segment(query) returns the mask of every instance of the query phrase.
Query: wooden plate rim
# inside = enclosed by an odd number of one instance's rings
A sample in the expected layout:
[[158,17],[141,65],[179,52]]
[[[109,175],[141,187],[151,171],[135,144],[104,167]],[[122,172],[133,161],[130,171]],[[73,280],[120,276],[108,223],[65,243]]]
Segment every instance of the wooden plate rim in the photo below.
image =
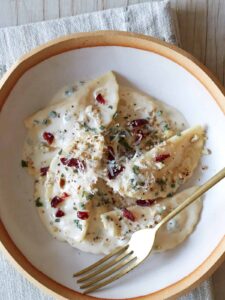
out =
[[[157,39],[138,34],[116,31],[98,31],[96,32],[82,33],[69,35],[56,39],[38,47],[22,57],[19,61],[12,66],[9,71],[5,74],[0,82],[0,111],[3,106],[8,96],[16,83],[25,72],[40,62],[53,56],[70,50],[88,47],[105,46],[121,46],[134,48],[156,53],[165,57],[175,62],[184,68],[201,82],[213,97],[225,115],[225,95],[223,86],[209,70],[196,59],[188,53],[173,45],[160,41]],[[26,278],[49,294],[60,299],[74,299],[78,300],[97,299],[97,298],[79,293],[60,284],[48,277],[31,264],[13,242],[0,219],[0,248],[12,263]],[[131,299],[153,300],[158,299],[173,299],[195,287],[213,273],[216,269],[225,259],[225,236],[218,245],[204,262],[191,273],[187,276],[175,283],[165,288],[150,294]]]

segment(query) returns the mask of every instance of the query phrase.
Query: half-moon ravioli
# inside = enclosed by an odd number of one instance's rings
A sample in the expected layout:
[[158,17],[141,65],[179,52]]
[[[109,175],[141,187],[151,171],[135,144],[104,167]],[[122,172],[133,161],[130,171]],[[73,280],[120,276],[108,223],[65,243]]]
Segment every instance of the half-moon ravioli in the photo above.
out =
[[95,191],[95,186],[98,179],[96,170],[99,168],[100,161],[102,156],[104,144],[104,139],[101,134],[87,133],[83,130],[80,131],[80,136],[74,139],[70,147],[62,151],[54,157],[50,165],[44,185],[45,192],[44,203],[45,212],[50,216],[54,225],[63,235],[65,240],[72,239],[75,241],[82,241],[86,234],[89,222],[89,219],[92,207],[92,201]]
[[109,173],[112,167],[115,174],[117,169],[119,169],[118,175],[113,178],[108,177],[107,180],[108,185],[112,187],[114,191],[125,197],[129,197],[139,199],[150,199],[163,198],[172,194],[189,178],[190,178],[200,159],[204,144],[204,130],[200,125],[186,130],[170,138],[156,146],[144,154],[136,155],[123,166],[114,161],[108,163],[108,171]]
[[84,84],[82,88],[67,100],[48,106],[34,114],[25,120],[25,125],[28,130],[28,135],[25,144],[23,158],[27,162],[29,172],[33,175],[39,175],[40,169],[48,166],[51,160],[57,151],[61,149],[65,149],[77,135],[79,132],[79,125],[82,125],[87,131],[100,132],[110,123],[117,109],[117,105],[119,100],[118,90],[118,86],[114,73],[110,72],[94,80]]
[[[126,216],[120,208],[113,211],[102,214],[101,219],[105,229],[110,237],[116,237],[119,239],[123,237],[127,242],[133,233],[138,230],[149,227],[153,227],[172,210],[173,210],[185,200],[189,196],[194,193],[197,187],[192,187],[181,192],[172,197],[157,201],[149,206],[145,206],[150,203],[143,199],[142,202],[137,202],[144,206],[136,205],[132,206],[125,209],[134,217],[133,221],[126,217]],[[155,251],[165,251],[173,248],[184,241],[193,231],[199,220],[202,207],[202,201],[200,198],[186,208],[166,224],[162,226],[157,234],[155,244]]]

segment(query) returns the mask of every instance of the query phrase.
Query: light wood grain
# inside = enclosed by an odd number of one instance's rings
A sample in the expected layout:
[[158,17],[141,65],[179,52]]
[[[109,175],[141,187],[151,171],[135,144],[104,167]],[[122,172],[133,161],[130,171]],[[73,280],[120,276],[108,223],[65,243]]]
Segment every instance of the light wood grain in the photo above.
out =
[[[213,71],[225,86],[225,0],[171,0],[172,7],[177,13],[183,50],[184,49],[191,53]],[[0,27],[52,19],[60,17],[69,16],[81,13],[110,8],[148,1],[149,0],[31,0],[1,0],[0,19]]]
[[172,0],[172,7],[177,12],[181,38],[182,47],[186,50],[191,53],[202,62],[210,69],[214,72],[225,86],[225,0]]
[[[177,13],[181,39],[182,44],[182,48],[191,53],[213,71],[225,86],[225,0],[171,0],[173,10]],[[57,0],[0,0],[0,27],[10,26],[51,19],[87,12],[115,7],[142,2],[149,1],[147,0]],[[225,263],[215,274],[213,278],[217,300],[225,300]]]

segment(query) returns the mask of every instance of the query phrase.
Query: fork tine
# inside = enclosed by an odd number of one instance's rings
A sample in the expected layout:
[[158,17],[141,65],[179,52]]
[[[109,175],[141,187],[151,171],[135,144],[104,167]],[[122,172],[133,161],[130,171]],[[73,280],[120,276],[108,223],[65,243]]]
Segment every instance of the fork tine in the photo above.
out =
[[125,246],[118,247],[111,252],[107,255],[95,263],[86,268],[85,268],[81,270],[76,273],[73,274],[73,277],[79,276],[88,272],[89,272],[103,263],[115,255],[121,252],[126,250],[129,246],[127,245]]
[[107,263],[104,264],[95,270],[93,271],[95,272],[90,273],[86,276],[77,280],[77,283],[80,283],[85,281],[89,279],[94,277],[94,276],[99,274],[103,272],[119,262],[123,259],[129,255],[130,255],[134,252],[132,251],[125,250],[125,251],[120,254],[120,255],[116,257],[112,260]]
[[126,268],[122,270],[118,273],[108,279],[97,284],[89,288],[82,293],[86,294],[92,292],[113,282],[117,280],[128,273],[129,272],[136,268],[141,262],[142,261],[136,261],[135,263],[130,265]]
[[125,266],[130,263],[134,260],[138,259],[137,258],[131,255],[128,257],[119,264],[112,268],[107,272],[104,273],[99,276],[94,277],[94,278],[83,285],[80,286],[81,289],[89,287],[96,284],[97,283],[103,279],[105,279],[111,275]]

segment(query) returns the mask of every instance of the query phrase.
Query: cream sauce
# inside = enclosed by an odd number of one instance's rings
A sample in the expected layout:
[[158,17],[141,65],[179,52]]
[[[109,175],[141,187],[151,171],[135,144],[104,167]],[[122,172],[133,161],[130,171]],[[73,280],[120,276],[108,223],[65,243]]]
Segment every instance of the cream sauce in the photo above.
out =
[[[145,130],[154,130],[153,138],[142,140],[133,147],[135,137],[131,136],[127,141],[130,148],[134,151],[145,152],[161,141],[168,138],[187,127],[187,123],[183,116],[174,108],[130,88],[120,87],[120,102],[117,110],[116,95],[112,97],[113,109],[107,108],[111,115],[112,122],[107,129],[105,123],[109,122],[108,118],[104,124],[101,114],[108,114],[106,111],[93,108],[93,104],[86,101],[77,111],[76,100],[86,87],[82,81],[63,88],[56,94],[50,102],[51,106],[34,117],[28,119],[27,124],[29,131],[24,148],[24,160],[29,162],[30,172],[36,177],[35,184],[35,200],[41,219],[52,235],[59,240],[68,242],[72,246],[84,251],[94,253],[107,253],[117,246],[125,244],[129,239],[131,232],[153,222],[150,217],[139,224],[131,224],[131,228],[125,226],[121,234],[115,234],[115,229],[105,225],[104,218],[114,210],[119,215],[124,207],[132,207],[136,202],[135,198],[123,197],[113,191],[106,183],[104,179],[107,174],[99,170],[106,157],[102,161],[104,138],[106,144],[116,148],[115,154],[120,163],[124,163],[128,158],[123,155],[123,144],[118,143],[118,135],[121,139],[120,131],[129,129],[128,123],[135,119],[148,119],[150,114],[154,116],[155,123]],[[179,222],[182,229],[189,228],[184,238],[192,231],[199,218],[199,210],[189,207],[193,215],[189,225],[186,218]],[[61,158],[85,160],[86,171],[85,176],[80,169],[76,170],[61,163]],[[161,250],[171,248],[166,246],[176,230],[171,222],[164,231],[162,242],[157,244]],[[172,197],[164,200],[151,208],[151,215],[158,216],[160,211],[164,213],[166,204],[174,206],[177,198]],[[49,145],[42,140],[42,134],[47,130],[54,133],[55,139],[53,144]],[[52,207],[51,202],[55,196],[63,197],[64,193],[68,196],[56,207]],[[77,217],[77,211],[88,212],[89,218],[83,220]],[[103,93],[112,95],[116,88],[104,83],[107,88]],[[46,175],[40,177],[39,170],[44,167],[50,167]],[[61,217],[56,217],[56,213],[60,209],[65,215]],[[173,247],[183,239],[177,235]],[[91,135],[91,141],[87,147],[88,135]],[[62,178],[66,181],[63,185],[59,182]],[[76,143],[76,151],[72,152]],[[88,154],[91,161],[86,160]],[[113,141],[109,136],[114,135]],[[92,140],[96,136],[98,141]],[[91,93],[96,89],[96,84]],[[80,126],[85,122],[86,126]]]
[[[176,194],[175,196],[156,201],[149,206],[145,207],[137,205],[129,207],[127,208],[133,215],[135,219],[133,222],[126,218],[124,218],[121,210],[116,210],[100,215],[105,228],[110,235],[119,239],[124,238],[128,241],[133,233],[138,230],[151,227],[152,228],[164,218],[169,212],[173,210],[189,196],[194,193],[197,187],[193,187]],[[156,240],[154,245],[156,251],[163,251],[171,249],[175,247],[185,240],[191,233],[198,222],[202,208],[202,200],[198,199],[192,204],[162,227],[157,234]]]

